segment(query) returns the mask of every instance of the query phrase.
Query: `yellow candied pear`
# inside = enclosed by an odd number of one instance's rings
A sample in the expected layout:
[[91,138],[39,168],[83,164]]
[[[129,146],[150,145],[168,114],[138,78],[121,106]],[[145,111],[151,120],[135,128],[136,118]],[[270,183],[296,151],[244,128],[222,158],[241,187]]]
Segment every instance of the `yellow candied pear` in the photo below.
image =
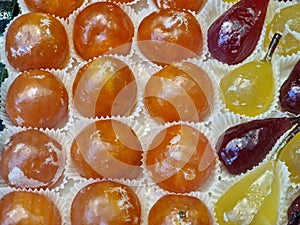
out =
[[245,64],[237,68],[230,73],[224,76],[220,81],[220,87],[223,100],[226,107],[231,111],[235,113],[242,114],[248,116],[256,116],[263,113],[268,110],[272,103],[274,98],[274,94],[275,84],[272,67],[271,60],[272,55],[280,39],[281,35],[276,33],[273,38],[266,56],[263,60],[252,61]]
[[258,167],[228,189],[218,200],[215,206],[215,212],[217,223],[220,225],[271,225],[276,224],[279,200],[280,198],[280,181],[279,170],[282,165],[277,163],[273,160],[272,160]]
[[223,0],[223,2],[230,3],[235,3],[240,0]]
[[275,33],[278,32],[282,34],[281,40],[276,49],[276,54],[283,56],[292,55],[293,53],[297,53],[300,49],[300,3],[294,4],[279,10],[274,14],[273,18],[267,26],[266,33],[264,41],[264,46],[266,50],[270,41]]
[[300,133],[297,133],[286,145],[281,151],[279,155],[279,160],[285,163],[286,167],[287,166],[290,173],[290,180],[295,183],[300,183]]

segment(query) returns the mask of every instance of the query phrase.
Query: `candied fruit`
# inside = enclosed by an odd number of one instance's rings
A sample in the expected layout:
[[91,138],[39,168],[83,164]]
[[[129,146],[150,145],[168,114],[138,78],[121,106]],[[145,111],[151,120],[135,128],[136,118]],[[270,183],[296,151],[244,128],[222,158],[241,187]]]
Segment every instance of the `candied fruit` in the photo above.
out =
[[212,101],[213,101],[213,85],[207,73],[203,69],[196,65],[188,62],[181,63],[176,63],[167,66],[158,72],[151,76],[146,85],[144,95],[144,102],[151,116],[165,122],[180,121],[178,120],[187,121],[198,122],[210,113]]
[[0,174],[7,184],[18,187],[25,188],[48,188],[55,184],[61,178],[64,168],[64,157],[62,151],[62,146],[54,139],[42,132],[37,130],[24,130],[26,131],[21,131],[11,136],[9,140],[3,148],[0,154]]
[[41,70],[33,70],[21,73],[13,82],[10,86],[7,94],[6,103],[6,110],[9,117],[15,125],[28,127],[49,128],[56,128],[64,125],[68,117],[68,94],[64,85],[53,73]]
[[75,50],[79,56],[86,60],[105,54],[111,53],[124,55],[128,55],[131,49],[131,44],[134,33],[134,27],[130,18],[120,7],[113,3],[107,2],[97,2],[88,6],[79,13],[75,19],[73,33],[73,39]]
[[82,176],[88,178],[92,177],[93,178],[101,177],[110,178],[125,178],[130,179],[137,178],[142,172],[141,164],[142,154],[142,149],[140,141],[132,129],[128,125],[113,119],[107,120],[99,120],[86,126],[74,139],[71,148],[71,155],[72,161],[75,167]]
[[203,38],[201,26],[195,17],[189,12],[170,9],[160,9],[160,10],[153,12],[145,17],[140,24],[138,28],[138,45],[141,52],[150,60],[161,65],[169,64],[187,58],[196,58],[201,55],[203,48]]
[[5,47],[6,55],[10,65],[18,71],[47,68],[61,69],[65,68],[69,59],[69,46],[68,37],[65,28],[61,22],[51,15],[44,13],[30,13],[22,15],[12,22],[8,29],[6,36]]
[[36,193],[31,192],[19,191],[15,191],[7,194],[3,196],[0,200],[0,224],[5,224],[16,225],[14,224],[23,225],[58,225],[62,225],[62,220],[60,212],[55,204],[49,198],[44,195]]
[[141,207],[140,202],[136,194],[129,186],[111,181],[100,181],[88,185],[82,188],[77,194],[73,200],[71,207],[71,225],[78,225],[103,224],[110,225],[137,225],[141,223]]
[[169,194],[162,197],[152,206],[148,215],[148,225],[173,224],[181,224],[204,225],[211,225],[213,224],[211,216],[209,211],[207,207],[204,202],[197,198],[196,197],[179,195]]
[[123,116],[130,113],[136,101],[137,91],[137,87],[135,77],[129,66],[117,58],[109,57],[102,57],[89,62],[79,69],[73,84],[73,99],[76,107],[80,114],[86,117]]
[[173,1],[167,0],[152,0],[158,8],[167,8],[178,9],[182,9],[196,11],[196,12],[200,11],[205,4],[207,0],[171,0]]
[[216,157],[209,141],[206,136],[194,128],[190,126],[182,124],[183,125],[174,125],[164,129],[158,133],[152,141],[150,146],[146,154],[146,169],[149,171],[154,182],[167,191],[176,192],[188,192],[193,191],[201,187],[208,179],[215,165],[215,159]]

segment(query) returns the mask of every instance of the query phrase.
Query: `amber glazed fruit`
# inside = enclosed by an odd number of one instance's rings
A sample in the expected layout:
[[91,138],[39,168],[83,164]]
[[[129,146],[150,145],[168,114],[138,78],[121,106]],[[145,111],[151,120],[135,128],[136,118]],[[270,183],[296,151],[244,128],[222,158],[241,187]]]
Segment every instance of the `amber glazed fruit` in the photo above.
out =
[[142,150],[141,144],[138,138],[132,129],[127,125],[116,120],[108,119],[110,120],[99,120],[86,126],[76,137],[73,141],[71,149],[71,156],[74,166],[83,177],[90,178],[102,177],[109,178],[126,178],[131,179],[136,178],[141,174],[142,170],[141,168]]
[[131,49],[131,44],[134,33],[134,27],[130,18],[120,7],[113,3],[107,2],[98,2],[88,6],[77,15],[74,23],[73,36],[74,47],[78,55],[85,60],[87,60],[104,54],[113,53],[124,55],[128,55]]
[[61,22],[51,15],[43,13],[30,13],[19,16],[9,27],[6,35],[5,46],[6,55],[9,62],[16,70],[23,71],[33,69],[49,68],[62,69],[66,66],[69,58],[69,44],[67,34],[65,28]]
[[153,12],[145,17],[140,24],[138,28],[138,45],[141,52],[150,60],[158,64],[167,64],[187,58],[194,58],[198,57],[202,54],[203,44],[203,39],[201,26],[195,17],[190,12],[184,11],[180,11],[169,9],[160,9],[160,10]]
[[61,178],[64,168],[64,157],[62,151],[62,146],[58,142],[41,131],[35,130],[25,130],[27,131],[22,131],[11,136],[9,140],[3,148],[0,154],[0,174],[7,184],[17,187],[26,188],[47,188],[52,186]]
[[165,190],[173,192],[188,192],[193,191],[201,187],[208,179],[215,164],[215,155],[209,141],[206,136],[191,126],[178,124],[180,125],[174,125],[164,129],[157,134],[152,141],[148,150],[146,153],[146,167],[150,174],[152,180]]
[[198,122],[210,113],[212,107],[213,97],[213,86],[208,74],[201,68],[193,63],[185,62],[181,63],[177,63],[164,67],[163,69],[151,76],[146,85],[144,95],[144,102],[151,116],[154,118],[167,122],[180,121],[178,120],[187,121]]
[[68,94],[63,83],[52,73],[41,70],[33,70],[31,71],[21,73],[13,82],[9,88],[6,100],[6,110],[9,117],[15,125],[28,127],[49,128],[56,128],[65,124],[68,117]]
[[57,207],[50,199],[43,195],[31,192],[19,191],[15,191],[7,194],[3,196],[0,200],[0,224],[36,225],[41,225],[39,224],[48,225],[62,225],[62,220],[61,215]]
[[137,196],[129,186],[110,181],[102,181],[93,183],[86,186],[79,191],[73,200],[71,207],[71,225],[89,225],[93,224],[118,225],[139,225],[141,222],[141,209],[140,202]]
[[137,86],[134,74],[128,66],[128,65],[118,59],[111,57],[102,57],[89,62],[79,69],[73,84],[73,101],[80,114],[86,117],[117,116],[122,115],[120,116],[128,115],[136,101],[137,91]]
[[211,216],[209,211],[206,205],[199,199],[195,197],[188,196],[169,194],[162,197],[152,206],[148,215],[148,225],[160,225],[164,224],[168,225],[175,224],[181,224],[202,225],[211,225],[213,224]]
[[153,0],[153,1],[158,8],[164,8],[181,9],[190,10],[198,12],[205,4],[207,0],[172,0],[174,1],[166,0]]
[[82,0],[77,0],[59,1],[39,0],[24,0],[24,1],[31,12],[38,12],[49,13],[49,14],[64,18],[68,17],[73,11],[82,5],[84,1]]

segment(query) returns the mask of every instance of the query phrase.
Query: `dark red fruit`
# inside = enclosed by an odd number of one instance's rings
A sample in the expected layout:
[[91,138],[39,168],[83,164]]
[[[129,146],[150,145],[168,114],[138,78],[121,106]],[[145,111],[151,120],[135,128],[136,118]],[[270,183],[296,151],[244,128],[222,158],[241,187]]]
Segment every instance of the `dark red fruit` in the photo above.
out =
[[288,213],[287,211],[289,221],[288,224],[289,225],[299,225],[300,223],[300,194],[296,199],[295,198],[288,209]]

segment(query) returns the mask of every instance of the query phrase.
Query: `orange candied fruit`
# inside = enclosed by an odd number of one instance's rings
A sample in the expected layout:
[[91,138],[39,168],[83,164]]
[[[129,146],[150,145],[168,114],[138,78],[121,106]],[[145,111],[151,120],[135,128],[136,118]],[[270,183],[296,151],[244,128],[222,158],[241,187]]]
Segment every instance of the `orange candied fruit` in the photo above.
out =
[[137,225],[141,224],[141,207],[140,202],[136,194],[129,186],[111,181],[100,181],[87,185],[79,191],[73,200],[71,207],[71,225],[95,224],[118,225]]
[[142,20],[138,28],[138,45],[141,52],[150,60],[158,64],[163,65],[189,58],[196,58],[201,55],[203,48],[203,36],[201,26],[194,16],[189,12],[170,9],[160,9],[160,10],[153,12]]
[[66,65],[69,59],[69,46],[68,37],[65,28],[61,22],[51,15],[43,13],[30,13],[19,16],[9,27],[6,36],[5,47],[6,55],[9,62],[17,71],[23,71],[33,69],[50,68],[59,69],[63,69]]
[[182,9],[196,11],[196,12],[200,11],[205,4],[207,0],[171,0],[173,1],[167,0],[153,0],[153,1],[158,8],[167,8],[178,9]]
[[33,12],[40,12],[52,14],[59,17],[64,18],[68,17],[72,12],[83,4],[84,0],[76,0],[60,1],[40,0],[24,0],[25,3],[29,10]]
[[82,176],[86,178],[120,178],[131,179],[138,178],[142,171],[141,165],[142,153],[142,149],[140,141],[132,129],[127,125],[116,120],[111,119],[107,120],[99,120],[86,126],[76,137],[73,141],[71,148],[71,158],[74,166],[80,174]]
[[124,116],[130,113],[136,101],[137,93],[137,87],[135,77],[128,65],[118,59],[111,57],[105,57],[105,56],[89,62],[79,69],[73,84],[73,101],[80,114],[86,117]]
[[17,187],[24,188],[48,188],[55,184],[61,178],[64,168],[64,158],[61,145],[57,141],[40,131],[36,130],[25,130],[11,136],[9,142],[5,144],[0,154],[0,174],[7,184]]
[[201,187],[208,179],[215,165],[215,155],[210,143],[206,136],[191,126],[177,124],[179,125],[173,125],[164,129],[157,134],[153,140],[146,154],[146,163],[147,169],[150,173],[153,181],[158,184],[162,188],[171,192],[181,193],[194,191]]
[[49,198],[44,195],[36,193],[31,192],[19,191],[15,191],[7,194],[3,196],[0,200],[0,224],[15,224],[24,225],[22,224],[33,225],[41,224],[46,225],[61,225],[62,221],[61,214],[56,205]]
[[167,66],[153,75],[151,77],[147,82],[144,94],[144,102],[148,111],[152,117],[165,122],[184,121],[198,122],[210,113],[212,106],[214,92],[212,82],[208,75],[201,67],[189,62],[185,62],[181,63],[176,63]]
[[86,60],[108,53],[115,54],[128,55],[131,49],[131,44],[134,33],[134,26],[129,16],[116,4],[108,2],[97,2],[88,6],[79,13],[76,18],[74,23],[73,36],[74,47],[79,56]]
[[159,199],[151,208],[148,215],[148,225],[169,224],[182,224],[205,225],[211,225],[213,224],[212,220],[211,215],[207,207],[203,201],[195,197],[171,194],[167,194]]
[[6,99],[6,111],[13,124],[26,127],[51,128],[57,128],[64,125],[68,118],[68,94],[64,85],[53,73],[41,70],[33,70],[21,73],[12,83],[9,88]]

